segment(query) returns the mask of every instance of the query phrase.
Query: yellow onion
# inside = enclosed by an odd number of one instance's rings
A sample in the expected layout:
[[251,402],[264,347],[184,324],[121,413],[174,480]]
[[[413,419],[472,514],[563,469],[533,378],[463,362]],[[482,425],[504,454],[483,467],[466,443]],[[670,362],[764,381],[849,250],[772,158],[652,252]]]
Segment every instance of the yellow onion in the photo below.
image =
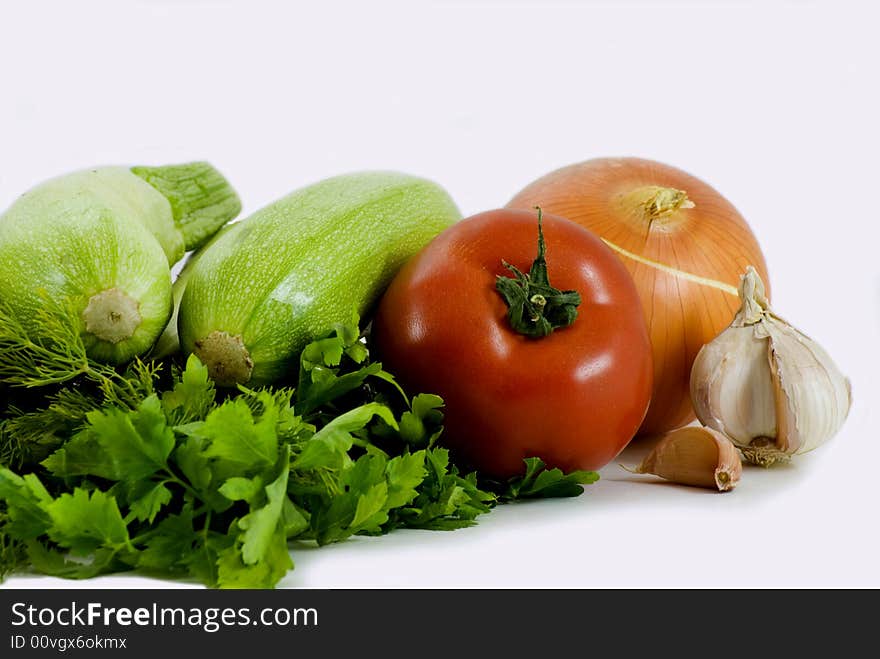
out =
[[652,342],[654,363],[654,388],[651,404],[639,434],[659,434],[686,424],[695,418],[689,395],[689,375],[697,352],[730,324],[739,307],[737,288],[741,273],[752,264],[766,284],[768,278],[764,257],[748,224],[731,203],[708,184],[676,168],[657,162],[635,158],[599,158],[559,169],[526,186],[507,206],[515,208],[541,207],[544,212],[568,218],[599,235],[618,254],[634,278],[641,299]]

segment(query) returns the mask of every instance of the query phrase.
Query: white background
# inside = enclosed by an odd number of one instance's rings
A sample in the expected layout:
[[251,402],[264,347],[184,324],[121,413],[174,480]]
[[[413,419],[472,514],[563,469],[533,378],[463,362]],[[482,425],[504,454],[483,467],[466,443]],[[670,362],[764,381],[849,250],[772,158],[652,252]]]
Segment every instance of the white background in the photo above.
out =
[[[250,212],[293,189],[330,175],[361,169],[392,168],[433,178],[447,187],[466,215],[502,205],[526,183],[554,168],[596,156],[635,155],[666,161],[704,178],[725,194],[749,220],[768,258],[776,310],[821,342],[853,381],[855,403],[845,428],[831,443],[784,469],[746,471],[738,490],[726,495],[646,482],[610,464],[599,483],[578,499],[501,507],[471,529],[452,533],[404,532],[317,549],[293,548],[297,568],[282,581],[288,587],[404,586],[597,587],[880,586],[878,355],[880,312],[880,172],[879,13],[875,5],[838,2],[556,2],[306,3],[118,1],[110,2],[3,2],[0,19],[0,208],[41,179],[97,164],[159,164],[207,158],[231,178]],[[80,584],[39,577],[12,577],[6,586],[175,586],[138,577],[114,576]],[[635,462],[639,449],[630,449],[621,459]]]

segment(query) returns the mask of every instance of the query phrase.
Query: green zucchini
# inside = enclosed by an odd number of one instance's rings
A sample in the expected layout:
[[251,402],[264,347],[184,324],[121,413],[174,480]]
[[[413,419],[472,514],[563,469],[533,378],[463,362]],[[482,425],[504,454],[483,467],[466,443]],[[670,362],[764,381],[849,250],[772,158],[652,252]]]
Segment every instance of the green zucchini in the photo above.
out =
[[428,180],[391,172],[365,172],[331,178],[295,192],[231,226],[199,258],[191,271],[179,310],[178,327],[183,352],[197,354],[218,385],[265,384],[281,379],[305,344],[338,323],[350,321],[353,313],[366,314],[403,264],[446,227],[460,219],[460,213],[447,192]]
[[179,310],[183,295],[195,264],[201,255],[219,238],[235,225],[229,224],[220,229],[203,247],[191,254],[174,280],[172,287],[172,298],[173,304],[171,317],[163,332],[160,336],[147,356],[150,360],[160,360],[180,352],[180,343],[178,333],[178,324]]
[[241,210],[239,199],[222,175],[205,162],[165,167],[106,167],[77,172],[45,182],[19,197],[0,218],[0,311],[33,336],[54,339],[44,320],[49,303],[68,316],[70,326],[80,334],[89,356],[102,362],[123,363],[148,350],[163,330],[172,310],[170,266],[190,250],[198,247]]

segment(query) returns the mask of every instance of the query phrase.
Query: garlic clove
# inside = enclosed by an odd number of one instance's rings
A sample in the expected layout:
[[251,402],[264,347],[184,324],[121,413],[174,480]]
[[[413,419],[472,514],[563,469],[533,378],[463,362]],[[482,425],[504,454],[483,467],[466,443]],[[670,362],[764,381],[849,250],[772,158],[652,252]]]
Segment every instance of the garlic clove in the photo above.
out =
[[814,449],[835,434],[846,420],[851,404],[851,385],[824,350],[808,337],[779,319],[771,317],[767,322],[769,332],[768,353],[776,397],[777,429],[775,447],[785,455],[801,454]]
[[720,433],[712,429],[698,426],[688,426],[664,434],[650,453],[636,469],[635,473],[656,475],[667,480],[685,485],[710,488],[726,491],[735,487],[741,477],[742,465],[738,450],[729,440]]
[[756,437],[766,436],[773,437],[776,433],[776,416],[773,385],[766,357],[767,351],[766,340],[759,338],[752,327],[731,327],[700,351],[693,365],[691,380],[691,397],[696,413],[703,424],[721,432],[740,445],[747,445]]

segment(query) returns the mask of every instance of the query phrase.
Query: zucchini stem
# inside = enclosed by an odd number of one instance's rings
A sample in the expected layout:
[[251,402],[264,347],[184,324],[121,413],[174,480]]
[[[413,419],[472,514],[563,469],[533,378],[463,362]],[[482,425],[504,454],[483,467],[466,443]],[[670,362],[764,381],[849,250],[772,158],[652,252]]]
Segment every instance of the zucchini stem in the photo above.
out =
[[195,341],[194,346],[194,353],[208,369],[210,377],[220,386],[233,387],[239,384],[246,384],[251,378],[254,366],[253,360],[240,335],[232,335],[227,332],[215,330],[202,339]]
[[142,322],[142,318],[139,312],[140,303],[124,292],[115,287],[103,291],[92,296],[82,314],[86,331],[97,338],[115,345],[131,338]]

